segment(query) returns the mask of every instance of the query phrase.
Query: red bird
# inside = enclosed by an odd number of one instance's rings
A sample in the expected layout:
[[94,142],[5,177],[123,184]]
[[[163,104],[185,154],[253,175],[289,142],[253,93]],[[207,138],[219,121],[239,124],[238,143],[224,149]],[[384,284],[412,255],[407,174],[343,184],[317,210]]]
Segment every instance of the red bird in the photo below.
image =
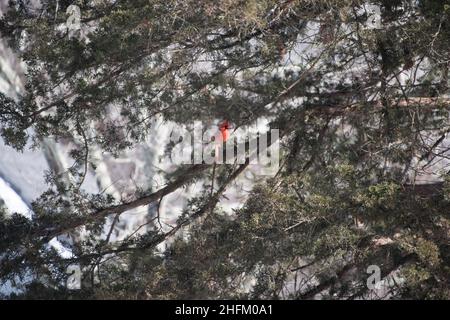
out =
[[217,161],[221,160],[220,159],[219,153],[220,155],[224,149],[224,145],[230,136],[230,132],[229,131],[231,128],[230,124],[228,120],[224,120],[218,124],[219,129],[220,133],[216,137],[215,149],[215,153],[216,161]]
[[219,124],[219,130],[221,133],[221,140],[224,142],[226,142],[228,139],[230,135],[229,129],[231,128],[231,127],[228,120],[225,120],[220,123]]

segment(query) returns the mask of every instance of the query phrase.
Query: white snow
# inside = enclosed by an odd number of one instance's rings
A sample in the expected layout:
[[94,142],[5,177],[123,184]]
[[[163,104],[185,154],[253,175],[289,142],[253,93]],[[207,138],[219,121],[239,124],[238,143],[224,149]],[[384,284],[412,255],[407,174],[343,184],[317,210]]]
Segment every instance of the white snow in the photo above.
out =
[[0,198],[4,200],[6,207],[10,213],[18,213],[30,218],[32,214],[29,208],[11,187],[11,186],[0,177]]
[[44,173],[49,169],[46,158],[41,150],[30,150],[28,145],[23,152],[19,152],[12,148],[4,144],[4,140],[0,138],[0,177],[7,181],[28,206],[48,188],[47,184],[45,182]]

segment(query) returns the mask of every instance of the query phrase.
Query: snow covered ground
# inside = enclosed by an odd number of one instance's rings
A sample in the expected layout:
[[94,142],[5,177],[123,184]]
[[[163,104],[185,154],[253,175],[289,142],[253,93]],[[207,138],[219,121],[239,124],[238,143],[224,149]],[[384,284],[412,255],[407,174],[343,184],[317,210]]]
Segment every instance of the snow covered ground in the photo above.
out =
[[20,213],[28,217],[31,217],[31,212],[28,206],[23,202],[21,198],[11,187],[7,182],[0,178],[0,194],[6,208],[10,213]]
[[45,182],[44,175],[45,171],[49,169],[46,158],[41,150],[31,150],[27,148],[22,152],[18,152],[12,148],[5,145],[2,139],[0,137],[0,177],[7,181],[10,185],[26,204],[29,205],[46,190],[47,186]]

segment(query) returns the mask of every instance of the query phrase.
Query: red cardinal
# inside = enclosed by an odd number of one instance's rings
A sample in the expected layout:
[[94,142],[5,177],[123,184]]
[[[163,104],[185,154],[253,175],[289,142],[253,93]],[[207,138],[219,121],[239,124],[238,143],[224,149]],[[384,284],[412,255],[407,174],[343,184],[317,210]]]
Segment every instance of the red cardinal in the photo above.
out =
[[219,161],[220,157],[219,158],[219,154],[221,154],[224,147],[224,145],[223,145],[228,139],[230,135],[229,129],[232,129],[228,120],[224,120],[218,124],[219,129],[220,133],[217,138],[215,146],[215,151],[216,161]]
[[219,124],[219,130],[221,133],[221,137],[223,142],[226,142],[230,135],[229,130],[231,128],[229,123],[228,120],[225,120],[220,123]]

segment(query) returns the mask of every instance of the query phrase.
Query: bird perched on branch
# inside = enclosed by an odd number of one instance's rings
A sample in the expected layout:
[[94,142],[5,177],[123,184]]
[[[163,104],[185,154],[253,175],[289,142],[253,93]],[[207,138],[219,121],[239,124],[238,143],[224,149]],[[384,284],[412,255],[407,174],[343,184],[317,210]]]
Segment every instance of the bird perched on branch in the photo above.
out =
[[216,161],[219,161],[220,157],[219,155],[221,152],[223,156],[222,160],[225,159],[226,153],[225,143],[226,143],[230,136],[230,129],[232,128],[229,121],[225,119],[218,124],[219,130],[215,140],[215,151]]
[[230,135],[229,129],[232,129],[228,120],[224,120],[218,124],[221,135],[220,134],[221,142],[226,142],[228,139]]

